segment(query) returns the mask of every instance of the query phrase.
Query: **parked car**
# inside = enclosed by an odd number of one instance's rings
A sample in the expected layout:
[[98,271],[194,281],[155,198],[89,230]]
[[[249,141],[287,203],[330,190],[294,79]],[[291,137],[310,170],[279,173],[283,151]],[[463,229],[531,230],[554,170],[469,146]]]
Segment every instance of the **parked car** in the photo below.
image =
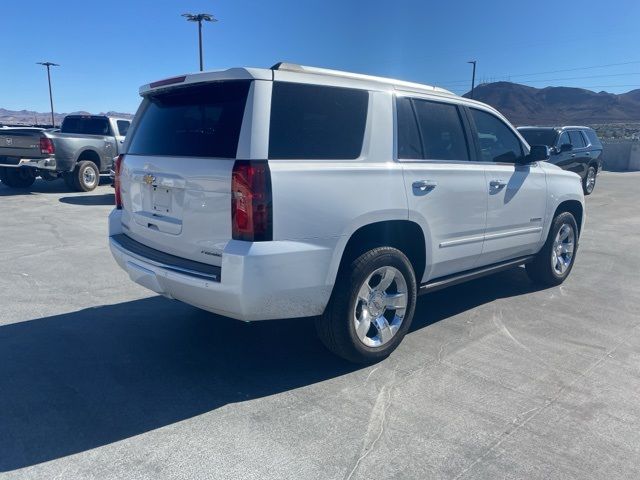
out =
[[550,147],[551,156],[548,161],[564,169],[577,173],[582,178],[583,191],[585,195],[591,194],[595,186],[597,174],[602,170],[602,145],[595,131],[588,127],[576,126],[554,127],[543,127],[523,126],[517,128],[521,134],[530,145],[546,145]]
[[23,128],[13,128],[0,130],[0,180],[8,186],[15,188],[27,188],[31,186],[38,175],[47,180],[55,180],[62,176],[69,188],[80,191],[91,191],[98,186],[101,173],[108,174],[112,160],[120,151],[131,120],[116,117],[87,115],[70,115],[64,118],[61,129]]
[[330,350],[351,361],[368,363],[384,358],[395,349],[411,326],[417,295],[523,264],[531,279],[544,285],[559,285],[572,270],[584,217],[584,199],[578,176],[547,163],[547,146],[529,146],[503,116],[491,107],[438,88],[388,79],[280,63],[270,70],[242,68],[180,76],[141,87],[142,103],[133,122],[125,153],[115,164],[115,208],[109,216],[109,243],[114,258],[134,281],[158,293],[224,316],[246,321],[315,316],[319,337]]

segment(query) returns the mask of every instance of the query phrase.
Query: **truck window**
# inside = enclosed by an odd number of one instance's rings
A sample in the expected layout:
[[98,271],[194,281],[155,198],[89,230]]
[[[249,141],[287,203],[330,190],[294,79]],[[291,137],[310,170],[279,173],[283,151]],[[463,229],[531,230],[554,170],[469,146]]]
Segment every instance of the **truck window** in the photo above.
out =
[[85,117],[66,117],[63,121],[61,128],[61,133],[81,134],[92,135],[100,135],[105,136],[110,135],[110,130],[109,123],[107,118]]
[[280,82],[275,82],[273,88],[270,123],[269,159],[356,159],[361,153],[366,121],[369,94],[366,90]]
[[126,136],[126,134],[130,125],[130,121],[121,120],[117,120],[117,122],[116,122],[120,137],[121,136]]
[[130,136],[129,154],[143,155],[186,156],[222,158],[236,158],[237,149],[244,111],[251,81],[223,81],[178,88],[148,96],[144,101],[139,119]]

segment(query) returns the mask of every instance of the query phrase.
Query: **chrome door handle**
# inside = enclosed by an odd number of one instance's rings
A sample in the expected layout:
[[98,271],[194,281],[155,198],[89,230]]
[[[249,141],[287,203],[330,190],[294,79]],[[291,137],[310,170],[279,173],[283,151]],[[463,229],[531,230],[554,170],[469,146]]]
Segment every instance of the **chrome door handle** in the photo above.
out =
[[502,180],[493,180],[491,181],[490,182],[490,187],[496,189],[500,189],[506,186],[507,184],[507,182]]
[[412,186],[413,188],[422,192],[432,190],[437,186],[437,182],[436,181],[428,180],[421,180],[413,182]]

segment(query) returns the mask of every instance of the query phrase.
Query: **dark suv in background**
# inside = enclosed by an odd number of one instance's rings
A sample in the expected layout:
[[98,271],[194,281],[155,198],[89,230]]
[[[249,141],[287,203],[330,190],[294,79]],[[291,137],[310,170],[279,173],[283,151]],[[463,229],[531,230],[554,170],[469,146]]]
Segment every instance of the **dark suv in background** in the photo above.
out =
[[581,176],[584,194],[589,195],[594,189],[597,175],[602,167],[602,153],[603,147],[594,130],[588,127],[575,126],[555,127],[543,127],[523,126],[517,128],[521,134],[530,145],[546,145],[550,147],[551,155],[548,161],[566,170],[573,171]]

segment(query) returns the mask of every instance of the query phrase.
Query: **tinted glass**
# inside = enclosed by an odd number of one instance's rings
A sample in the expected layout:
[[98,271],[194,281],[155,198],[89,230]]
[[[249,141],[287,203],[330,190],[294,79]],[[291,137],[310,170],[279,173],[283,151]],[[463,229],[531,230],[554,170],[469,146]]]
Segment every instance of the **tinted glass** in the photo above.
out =
[[398,158],[403,159],[422,159],[423,157],[420,136],[411,101],[409,98],[399,97],[396,102],[397,108],[398,149]]
[[523,155],[521,142],[511,129],[507,127],[505,123],[493,115],[486,112],[474,109],[470,109],[472,117],[476,125],[481,152],[481,161],[504,162],[511,163]]
[[564,144],[570,144],[571,142],[568,133],[566,131],[562,133],[558,142],[558,146],[560,146]]
[[591,145],[595,147],[599,148],[603,147],[595,131],[591,129],[586,129],[584,132],[587,136]]
[[571,141],[571,143],[575,149],[580,148],[582,148],[586,146],[585,142],[580,131],[574,130],[569,131],[569,133]]
[[466,138],[457,106],[449,104],[414,99],[413,102],[420,131],[425,159],[448,160],[469,160]]
[[63,121],[61,128],[62,133],[84,134],[93,135],[101,135],[105,136],[110,134],[110,130],[108,120],[105,118],[83,117],[66,117]]
[[270,127],[269,158],[278,159],[353,159],[358,157],[361,153],[367,114],[368,92],[362,90],[279,82],[275,82],[273,86]]
[[129,121],[118,120],[117,122],[117,126],[120,136],[126,136],[126,134],[130,125]]
[[129,148],[129,154],[235,158],[246,101],[251,81],[226,81],[173,89],[149,96],[144,102],[137,125],[132,132]]
[[526,129],[519,129],[520,134],[522,135],[530,146],[536,145],[540,145],[555,146],[558,134],[554,129]]

